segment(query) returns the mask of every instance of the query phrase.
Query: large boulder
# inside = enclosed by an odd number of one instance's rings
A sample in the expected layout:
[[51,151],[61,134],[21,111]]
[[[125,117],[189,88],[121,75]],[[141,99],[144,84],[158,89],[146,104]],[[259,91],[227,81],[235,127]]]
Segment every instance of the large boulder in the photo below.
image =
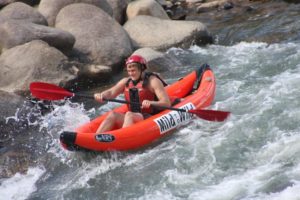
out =
[[30,6],[21,2],[15,2],[17,3],[12,3],[4,7],[0,12],[0,22],[8,19],[23,20],[31,22],[36,24],[45,25],[47,26],[48,24],[44,16],[42,15],[36,10]]
[[29,22],[25,22],[17,20],[7,20],[0,24],[0,46],[5,49],[8,49],[31,41],[40,39],[46,42],[50,45],[55,47],[63,51],[67,51],[71,50],[75,42],[74,36],[68,32],[58,29],[31,23]]
[[110,5],[113,11],[113,18],[118,22],[120,23],[118,24],[124,24],[126,20],[126,10],[128,3],[131,0],[124,0],[120,1],[112,0],[107,0],[107,1]]
[[124,61],[132,52],[132,48],[130,39],[128,35],[121,25],[117,23],[114,19],[102,10],[92,5],[79,3],[81,4],[74,4],[64,7],[59,13],[56,19],[56,27],[68,31],[74,35],[76,39],[74,47],[78,57],[85,62],[113,67],[113,69],[124,63]]
[[9,4],[16,2],[22,2],[32,6],[37,4],[41,1],[39,0],[0,0],[0,8],[1,8]]
[[192,21],[163,20],[155,17],[141,15],[134,18],[126,22],[123,26],[129,35],[132,40],[133,44],[135,48],[148,47],[155,49],[161,50],[165,50],[171,47],[177,46],[185,48],[189,47],[193,44],[202,45],[212,42],[212,37],[209,33],[206,26],[200,22]]
[[45,16],[48,22],[49,26],[54,26],[57,15],[61,9],[68,5],[76,3],[85,3],[94,5],[100,8],[110,15],[111,16],[113,15],[113,11],[112,9],[106,0],[41,0],[38,10]]
[[75,78],[75,75],[71,73],[70,69],[66,68],[64,64],[68,58],[55,48],[51,47],[46,43],[42,41],[38,40],[34,40],[34,41],[12,48],[2,53],[0,57],[0,90],[11,92],[20,92],[20,93],[28,91],[30,82],[37,81],[41,81],[50,82],[56,84],[64,83]]
[[129,2],[126,12],[128,20],[129,19],[131,19],[139,15],[147,15],[163,19],[169,19],[168,15],[167,14],[164,10],[161,5],[154,0],[140,0],[138,1],[132,1],[130,4]]

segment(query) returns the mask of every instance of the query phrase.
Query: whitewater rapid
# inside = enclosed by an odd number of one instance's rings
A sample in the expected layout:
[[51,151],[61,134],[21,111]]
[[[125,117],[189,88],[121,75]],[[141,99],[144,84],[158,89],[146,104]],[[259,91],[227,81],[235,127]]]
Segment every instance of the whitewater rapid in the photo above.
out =
[[206,47],[193,46],[187,50],[176,48],[169,49],[167,53],[178,58],[182,62],[186,64],[185,68],[168,73],[162,74],[169,82],[175,81],[196,67],[204,63],[208,63],[214,71],[217,82],[216,98],[210,109],[226,110],[232,113],[228,120],[221,123],[204,121],[197,118],[171,135],[147,148],[133,152],[91,153],[77,153],[65,151],[59,144],[58,133],[64,130],[72,131],[81,124],[85,123],[96,116],[116,106],[112,103],[86,110],[83,104],[73,103],[69,101],[55,105],[53,111],[39,118],[40,129],[46,130],[51,139],[46,148],[47,154],[35,167],[31,167],[26,174],[17,174],[12,177],[1,181],[0,190],[0,199],[134,199],[177,199],[204,200],[300,200],[300,80],[300,46],[298,42],[270,44],[242,42],[232,46],[211,45]]

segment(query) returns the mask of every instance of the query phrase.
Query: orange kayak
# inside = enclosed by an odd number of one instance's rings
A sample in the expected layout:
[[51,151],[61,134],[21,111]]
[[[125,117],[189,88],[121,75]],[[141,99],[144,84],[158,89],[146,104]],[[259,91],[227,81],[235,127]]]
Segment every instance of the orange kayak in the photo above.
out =
[[[64,148],[73,151],[82,149],[96,151],[126,151],[141,148],[166,135],[179,126],[189,121],[193,118],[193,114],[171,110],[165,110],[129,127],[114,130],[99,134],[96,134],[96,130],[108,114],[108,112],[85,124],[79,127],[73,132],[63,132],[60,136],[60,141]],[[214,74],[208,65],[204,64],[181,79],[170,85],[166,86],[166,89],[170,97],[180,98],[182,100],[173,107],[187,110],[200,109],[210,106],[214,98],[216,84]],[[127,105],[123,105],[114,109],[115,112],[125,113],[127,110]]]

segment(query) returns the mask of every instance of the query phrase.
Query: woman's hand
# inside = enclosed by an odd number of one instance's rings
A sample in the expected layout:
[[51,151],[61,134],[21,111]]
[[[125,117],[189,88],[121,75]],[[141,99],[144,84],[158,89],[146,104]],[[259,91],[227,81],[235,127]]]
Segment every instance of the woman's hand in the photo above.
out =
[[103,93],[95,93],[94,96],[95,100],[102,103],[105,97],[104,97]]
[[145,99],[142,103],[141,109],[142,108],[150,108],[152,103],[152,101],[146,100]]

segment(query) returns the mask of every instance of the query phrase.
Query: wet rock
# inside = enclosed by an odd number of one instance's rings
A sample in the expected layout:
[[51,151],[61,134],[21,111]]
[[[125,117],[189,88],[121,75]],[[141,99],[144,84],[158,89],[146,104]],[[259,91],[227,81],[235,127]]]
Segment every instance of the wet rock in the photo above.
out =
[[48,44],[57,48],[64,52],[67,52],[71,50],[74,44],[75,40],[74,36],[68,32],[58,29],[31,23],[29,22],[25,22],[17,20],[8,20],[0,24],[0,44],[2,48],[7,49],[29,42],[33,40],[42,40],[48,43]]
[[0,108],[0,112],[1,120],[9,116],[14,116],[17,109],[18,108],[20,108],[25,100],[25,98],[15,94],[3,91],[0,90],[0,103],[1,101]]
[[204,12],[208,12],[219,8],[219,7],[223,7],[224,9],[224,5],[227,3],[230,3],[230,0],[218,0],[220,1],[215,1],[204,3],[203,3],[199,6],[198,6],[196,10],[197,10],[198,13]]
[[[76,81],[76,86],[77,86],[79,90],[79,87],[84,88],[92,87],[96,86],[100,83],[103,83],[109,81],[113,75],[112,69],[111,68],[107,66],[91,64],[88,64],[79,69],[78,78]],[[69,86],[72,87],[72,85]],[[76,89],[78,89],[77,88],[73,88]]]
[[212,38],[209,33],[206,26],[200,22],[192,21],[186,21],[164,20],[149,16],[137,16],[131,20],[127,21],[124,26],[131,38],[133,42],[135,48],[149,47],[158,50],[165,50],[171,47],[178,46],[185,48],[191,46],[191,44],[203,45],[212,42]]
[[120,68],[124,64],[124,60],[132,53],[132,48],[130,39],[124,28],[103,11],[95,6],[81,3],[82,4],[74,4],[64,7],[59,13],[56,20],[56,27],[68,31],[74,35],[76,39],[74,47],[77,57],[83,62],[108,66],[112,67],[113,70]]
[[154,49],[148,48],[142,48],[137,50],[132,54],[140,55],[144,57],[147,61],[148,71],[158,72],[173,71],[173,69],[178,69],[176,68],[182,66],[182,64],[177,60],[168,55],[168,54],[153,50]]
[[226,2],[223,6],[224,10],[228,10],[234,8],[234,4],[231,2]]
[[57,15],[62,8],[71,4],[78,3],[84,3],[91,4],[102,9],[104,11],[111,16],[113,15],[113,11],[111,7],[106,0],[41,0],[38,10],[45,16],[48,22],[49,26],[54,26]]
[[186,0],[187,5],[188,4],[192,4],[203,3],[206,1],[204,0]]
[[8,178],[12,176],[18,172],[20,173],[24,173],[27,171],[30,164],[29,162],[30,158],[30,154],[22,151],[19,152],[15,151],[9,151],[0,156],[0,178]]
[[144,15],[151,16],[163,19],[169,19],[169,18],[167,14],[164,10],[161,5],[154,0],[141,0],[137,1],[134,1],[128,4],[127,11],[126,10],[127,16],[127,17],[129,20],[139,15]]
[[36,164],[37,157],[40,157],[47,150],[46,146],[51,141],[51,137],[43,131],[39,130],[38,123],[39,120],[43,111],[49,111],[49,108],[46,108],[48,102],[37,102],[31,101],[27,98],[22,97],[15,94],[2,91],[0,91],[0,102],[1,100],[0,109],[0,160],[0,178],[7,178],[13,176],[16,172],[24,173],[27,171],[28,167]]
[[46,43],[42,41],[38,40],[34,40],[34,41],[12,48],[2,53],[0,57],[0,89],[9,92],[21,92],[28,91],[30,82],[37,81],[41,81],[50,82],[56,84],[66,81],[74,79],[75,75],[70,73],[69,69],[64,68],[64,63],[67,59],[67,57],[55,48],[51,47]]
[[246,6],[244,10],[247,12],[251,12],[251,11],[255,10],[254,7],[250,6]]
[[168,9],[168,12],[167,12],[169,16],[172,20],[185,20],[186,18],[187,13],[188,13],[186,9],[185,9],[180,6],[176,6],[170,9]]
[[37,24],[44,25],[46,25],[47,27],[48,24],[44,16],[40,14],[40,13],[30,6],[21,2],[15,2],[17,3],[12,3],[3,8],[0,12],[0,21],[3,21],[8,19],[23,20]]

